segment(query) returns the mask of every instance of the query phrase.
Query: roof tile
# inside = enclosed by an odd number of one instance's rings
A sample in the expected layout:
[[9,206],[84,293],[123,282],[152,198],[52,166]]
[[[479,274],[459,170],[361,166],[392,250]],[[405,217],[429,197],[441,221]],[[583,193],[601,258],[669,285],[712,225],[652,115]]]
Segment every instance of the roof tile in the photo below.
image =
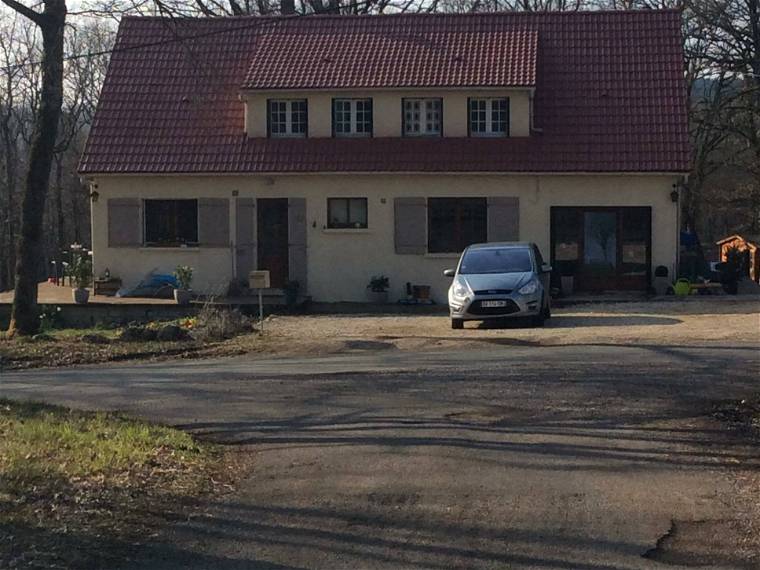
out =
[[[238,18],[196,19],[124,18],[80,167],[82,174],[111,173],[426,172],[683,172],[690,168],[679,12],[673,11],[524,13],[465,15],[314,16],[293,18]],[[534,122],[537,132],[526,138],[498,139],[248,139],[243,132],[244,108],[238,97],[241,85],[278,87],[413,85],[535,85]],[[349,40],[362,47],[341,60],[336,54]],[[286,53],[284,38],[293,39],[293,50]],[[377,55],[370,64],[363,64],[367,52]],[[461,53],[467,61],[452,61]]]

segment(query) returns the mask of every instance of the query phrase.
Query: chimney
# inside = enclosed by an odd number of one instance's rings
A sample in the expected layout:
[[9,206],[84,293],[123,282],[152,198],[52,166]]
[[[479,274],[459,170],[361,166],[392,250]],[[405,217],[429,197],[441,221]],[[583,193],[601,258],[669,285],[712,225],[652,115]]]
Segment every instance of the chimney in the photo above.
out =
[[295,14],[295,0],[280,0],[280,7],[282,15],[290,15]]

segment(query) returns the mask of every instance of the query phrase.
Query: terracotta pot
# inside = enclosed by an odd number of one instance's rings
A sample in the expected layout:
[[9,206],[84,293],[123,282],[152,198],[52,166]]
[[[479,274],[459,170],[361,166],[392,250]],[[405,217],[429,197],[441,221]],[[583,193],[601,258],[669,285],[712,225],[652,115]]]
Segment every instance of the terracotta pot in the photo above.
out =
[[89,290],[85,288],[76,288],[72,290],[72,295],[73,299],[76,304],[87,304],[89,299]]
[[192,299],[192,294],[190,291],[182,289],[174,289],[173,293],[175,301],[178,305],[189,305]]

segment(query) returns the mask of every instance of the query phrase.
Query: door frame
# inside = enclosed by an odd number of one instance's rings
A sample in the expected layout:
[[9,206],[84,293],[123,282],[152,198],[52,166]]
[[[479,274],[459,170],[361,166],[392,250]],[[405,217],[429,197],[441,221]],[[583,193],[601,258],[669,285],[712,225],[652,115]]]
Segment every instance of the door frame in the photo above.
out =
[[[550,254],[551,264],[557,268],[555,245],[556,226],[557,222],[555,212],[562,210],[571,210],[580,214],[581,225],[577,229],[578,252],[574,274],[576,283],[574,289],[584,291],[601,290],[597,288],[589,289],[583,286],[582,276],[581,272],[584,265],[585,251],[585,212],[607,212],[616,214],[616,263],[613,290],[645,290],[651,286],[652,272],[652,206],[550,206]],[[648,230],[646,238],[646,274],[643,278],[644,282],[640,283],[642,276],[636,276],[626,275],[623,271],[623,213],[631,210],[646,210],[648,215]]]
[[290,278],[291,271],[290,264],[289,240],[290,224],[289,207],[288,198],[257,198],[255,210],[256,222],[256,246],[255,261],[257,269],[269,269],[262,267],[261,258],[264,249],[263,244],[267,237],[262,235],[262,231],[264,226],[261,222],[261,218],[264,214],[263,203],[270,203],[278,202],[284,213],[285,226],[283,236],[283,243],[281,244],[283,257],[286,268],[283,283],[276,286],[273,278],[272,289],[282,289],[287,283]]

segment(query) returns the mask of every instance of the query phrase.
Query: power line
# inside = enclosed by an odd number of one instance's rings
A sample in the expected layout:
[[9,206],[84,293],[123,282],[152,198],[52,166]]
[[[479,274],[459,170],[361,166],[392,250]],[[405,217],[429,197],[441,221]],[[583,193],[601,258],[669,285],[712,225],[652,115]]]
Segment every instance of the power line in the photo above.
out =
[[[62,58],[64,62],[98,57],[136,50],[209,37],[226,33],[239,31],[248,29],[266,24],[312,16],[333,15],[314,12],[290,15],[244,16],[226,16],[217,18],[209,17],[204,18],[186,17],[142,16],[147,19],[158,19],[167,22],[191,22],[205,19],[209,20],[238,19],[251,20],[244,25],[232,27],[224,27],[218,30],[184,36],[178,34],[177,30],[171,30],[175,37],[151,42],[120,47],[115,46],[105,50],[69,55]],[[0,68],[0,71],[10,74],[12,70],[28,67],[42,66],[43,60],[11,64]],[[353,8],[376,4],[378,0],[365,0],[350,5]],[[124,16],[138,18],[141,16]]]

